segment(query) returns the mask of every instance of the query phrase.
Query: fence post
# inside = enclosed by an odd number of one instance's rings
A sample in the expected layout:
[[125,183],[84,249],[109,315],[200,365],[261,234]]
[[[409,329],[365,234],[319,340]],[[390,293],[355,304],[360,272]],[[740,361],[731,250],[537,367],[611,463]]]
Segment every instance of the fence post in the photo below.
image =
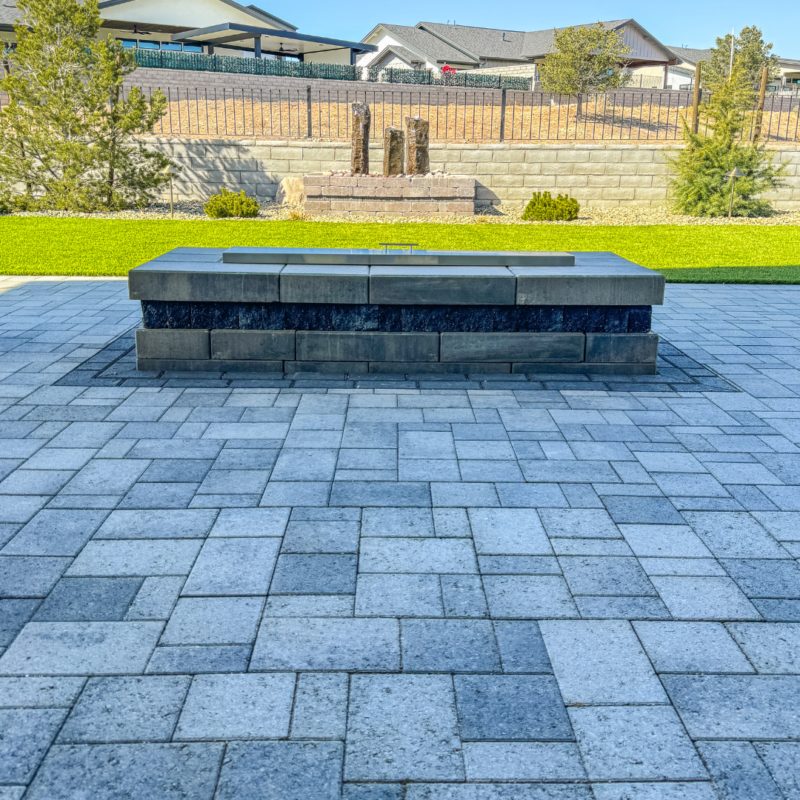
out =
[[761,135],[765,100],[765,96],[768,77],[768,67],[764,66],[762,73],[756,116],[756,121],[753,138],[753,142],[757,142]]
[[698,134],[699,128],[699,106],[700,92],[701,70],[701,62],[696,63],[693,93],[693,105],[692,128],[693,134]]
[[503,88],[501,91],[501,98],[500,121],[499,140],[500,142],[504,141],[505,135],[505,126],[506,104],[506,99],[507,89]]
[[311,85],[307,85],[306,98],[307,120],[307,138],[312,138],[312,116],[311,93],[312,89]]

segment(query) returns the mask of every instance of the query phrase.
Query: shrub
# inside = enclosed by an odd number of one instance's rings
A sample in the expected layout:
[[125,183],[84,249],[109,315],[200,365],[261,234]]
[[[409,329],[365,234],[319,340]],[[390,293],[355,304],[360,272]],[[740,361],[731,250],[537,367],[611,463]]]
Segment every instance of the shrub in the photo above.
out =
[[294,221],[305,221],[305,213],[301,210],[295,210],[290,210],[289,216],[289,220]]
[[256,217],[260,208],[259,204],[255,199],[247,197],[243,190],[237,194],[222,188],[220,194],[211,196],[203,208],[208,217],[216,218],[244,217],[249,218]]
[[9,198],[4,196],[0,195],[0,214],[9,214],[14,210],[11,202]]
[[578,201],[566,195],[559,194],[554,200],[549,191],[535,192],[526,207],[522,215],[522,219],[528,221],[547,221],[564,220],[569,221],[577,219],[580,208]]
[[735,182],[732,216],[741,217],[769,216],[774,213],[771,202],[756,195],[780,187],[786,167],[772,164],[773,155],[760,141],[746,142],[745,137],[751,122],[754,94],[749,80],[738,60],[729,78],[710,85],[713,92],[710,99],[702,108],[710,133],[694,134],[684,119],[684,140],[686,145],[675,158],[667,158],[675,175],[669,184],[676,212],[699,217],[727,217],[730,205],[731,183],[726,174],[737,167],[744,175]]

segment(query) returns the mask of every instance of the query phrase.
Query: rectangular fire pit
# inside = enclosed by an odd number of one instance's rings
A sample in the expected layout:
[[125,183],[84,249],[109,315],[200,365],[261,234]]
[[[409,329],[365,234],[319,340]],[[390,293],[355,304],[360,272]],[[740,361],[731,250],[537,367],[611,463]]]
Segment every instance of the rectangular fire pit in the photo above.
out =
[[218,249],[178,248],[129,272],[129,297],[142,301],[143,327],[136,334],[137,360],[140,370],[295,371],[418,373],[594,372],[601,374],[651,374],[655,372],[658,337],[650,331],[652,305],[663,303],[664,277],[610,253],[461,252],[244,248]]

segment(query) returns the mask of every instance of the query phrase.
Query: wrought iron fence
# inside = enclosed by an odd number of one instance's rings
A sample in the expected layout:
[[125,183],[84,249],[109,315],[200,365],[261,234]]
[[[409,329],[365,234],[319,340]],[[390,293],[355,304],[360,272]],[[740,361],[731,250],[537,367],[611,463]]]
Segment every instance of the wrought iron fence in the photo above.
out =
[[[406,116],[419,116],[429,121],[431,140],[456,142],[649,141],[681,141],[684,121],[692,121],[692,94],[688,92],[627,91],[585,95],[581,97],[509,90],[402,89],[332,90],[308,88],[255,89],[163,88],[169,107],[156,129],[158,135],[346,140],[351,134],[350,106],[354,101],[370,104],[374,137],[390,126],[402,126]],[[766,100],[762,123],[762,140],[771,143],[800,142],[800,97],[771,97]],[[701,117],[700,132],[707,132],[707,121]],[[757,116],[752,113],[749,139]],[[157,88],[147,86],[144,93],[151,95]]]
[[[406,117],[418,116],[430,121],[430,139],[439,142],[561,142],[573,141],[674,142],[682,140],[684,121],[692,121],[692,94],[688,92],[621,91],[577,97],[526,91],[407,87],[356,89],[321,89],[310,86],[297,88],[249,89],[163,87],[169,107],[155,129],[156,135],[187,137],[347,140],[351,133],[351,103],[366,102],[371,107],[373,137],[379,138],[387,126],[402,126]],[[766,99],[761,128],[761,140],[769,144],[800,142],[800,96],[773,96]],[[757,116],[753,112],[745,137],[752,138]],[[701,116],[700,132],[708,132],[707,121]],[[148,97],[159,87],[141,87]],[[0,109],[9,101],[0,94]]]

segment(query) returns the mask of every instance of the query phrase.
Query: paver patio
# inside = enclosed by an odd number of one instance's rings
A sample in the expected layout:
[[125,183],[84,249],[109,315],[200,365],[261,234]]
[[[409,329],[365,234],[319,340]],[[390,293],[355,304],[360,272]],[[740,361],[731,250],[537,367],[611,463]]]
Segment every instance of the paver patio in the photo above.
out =
[[120,281],[34,281],[0,295],[0,799],[256,800],[798,800],[800,782],[800,287],[670,286],[653,326],[663,336],[658,376],[356,376],[136,373],[130,348],[139,310]]

